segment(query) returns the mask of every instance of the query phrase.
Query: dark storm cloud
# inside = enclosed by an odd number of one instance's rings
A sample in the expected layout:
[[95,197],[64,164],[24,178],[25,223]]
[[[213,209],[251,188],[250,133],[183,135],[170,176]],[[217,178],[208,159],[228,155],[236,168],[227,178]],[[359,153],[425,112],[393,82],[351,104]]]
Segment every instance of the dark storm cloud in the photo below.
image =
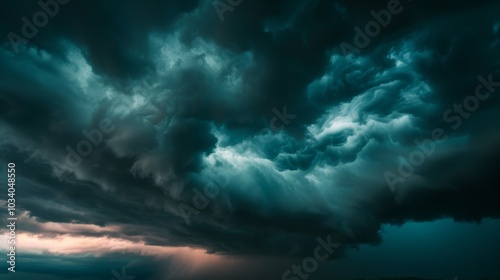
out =
[[[38,222],[76,223],[120,227],[119,232],[78,232],[74,235],[105,235],[158,245],[189,246],[226,254],[307,255],[314,248],[316,237],[331,234],[337,242],[353,245],[380,242],[378,232],[383,223],[402,223],[408,220],[431,220],[443,216],[474,221],[486,217],[499,217],[497,181],[498,148],[498,97],[494,94],[456,131],[443,121],[443,112],[475,91],[479,74],[486,78],[491,72],[500,81],[498,2],[490,1],[446,1],[438,3],[427,1],[401,2],[405,9],[358,55],[343,56],[338,44],[353,41],[355,25],[362,27],[372,19],[369,11],[386,8],[386,1],[244,1],[220,21],[210,1],[151,1],[146,3],[72,0],[16,54],[5,36],[1,51],[0,118],[2,133],[2,159],[17,162],[26,187],[19,194],[25,202],[20,207]],[[383,176],[385,171],[398,169],[398,156],[407,156],[415,146],[414,140],[428,138],[435,127],[445,127],[449,138],[393,195]],[[229,181],[198,215],[193,214],[188,225],[178,207],[181,203],[194,207],[193,196],[220,173]],[[1,4],[2,33],[20,32],[22,16],[30,16],[40,7],[23,1]],[[259,133],[284,106],[296,117],[279,132]],[[93,154],[71,159],[68,167],[68,146],[75,151],[86,138],[83,130],[94,132]],[[25,224],[27,231],[54,234],[31,220]],[[104,119],[114,128],[109,133],[97,130]]]
[[[85,56],[92,64],[94,71],[101,74],[111,82],[139,76],[148,62],[148,37],[153,32],[166,32],[171,31],[172,23],[185,13],[193,10],[197,5],[199,1],[193,0],[179,2],[167,1],[149,1],[138,3],[134,1],[58,1],[59,12],[49,19],[47,25],[41,28],[34,38],[30,40],[29,45],[44,49],[55,55],[64,55],[64,41],[69,41],[77,45],[84,50]],[[33,1],[18,1],[14,3],[2,3],[1,15],[4,19],[1,30],[3,35],[12,32],[22,37],[23,16],[32,22],[34,14],[43,9]]]

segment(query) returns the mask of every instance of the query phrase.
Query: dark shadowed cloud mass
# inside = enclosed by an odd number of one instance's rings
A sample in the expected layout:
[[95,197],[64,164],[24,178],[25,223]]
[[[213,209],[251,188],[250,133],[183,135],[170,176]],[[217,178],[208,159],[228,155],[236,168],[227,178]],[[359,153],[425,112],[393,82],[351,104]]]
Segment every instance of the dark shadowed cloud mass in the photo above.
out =
[[[17,279],[109,279],[124,266],[138,279],[232,279],[239,270],[246,274],[239,279],[280,279],[291,263],[313,254],[320,236],[341,244],[328,258],[344,258],[350,249],[383,243],[383,226],[445,219],[477,223],[487,218],[500,219],[499,192],[500,141],[500,3],[496,1],[325,0],[297,1],[226,1],[48,1],[34,1],[3,1],[0,5],[0,34],[4,35],[0,49],[0,160],[3,167],[16,162],[19,249],[26,252],[19,261]],[[310,279],[327,279],[325,269]],[[499,277],[498,271],[488,271],[484,275]],[[7,199],[3,191],[1,203],[6,209]],[[7,210],[1,212],[2,221],[7,218]],[[264,277],[255,267],[267,272]]]

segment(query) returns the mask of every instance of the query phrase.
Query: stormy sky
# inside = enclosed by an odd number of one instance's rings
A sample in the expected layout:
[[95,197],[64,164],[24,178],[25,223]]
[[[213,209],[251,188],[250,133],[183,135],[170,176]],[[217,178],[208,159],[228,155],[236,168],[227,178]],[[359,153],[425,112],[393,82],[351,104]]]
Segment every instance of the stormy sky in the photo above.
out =
[[[500,127],[500,2],[492,0],[467,1],[367,0],[251,0],[148,0],[142,1],[22,0],[0,2],[0,157],[2,186],[7,183],[7,163],[16,164],[17,257],[16,273],[8,272],[6,261],[8,228],[1,227],[2,279],[125,279],[123,272],[137,279],[351,279],[362,277],[402,276],[499,279],[500,233]],[[315,248],[328,240],[336,244],[334,249],[322,247],[327,260],[318,261]],[[0,219],[7,221],[7,187],[2,187]],[[290,267],[304,265],[312,272],[297,273]],[[303,261],[315,255],[315,262]]]

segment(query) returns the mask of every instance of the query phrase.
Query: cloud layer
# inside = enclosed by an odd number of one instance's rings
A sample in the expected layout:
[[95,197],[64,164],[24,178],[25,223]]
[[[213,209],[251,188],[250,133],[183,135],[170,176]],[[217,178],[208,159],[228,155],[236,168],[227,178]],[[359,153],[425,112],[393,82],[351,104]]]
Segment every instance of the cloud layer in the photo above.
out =
[[[401,224],[407,221],[427,221],[447,217],[468,221],[500,217],[497,165],[500,159],[500,132],[496,120],[500,117],[498,87],[469,114],[460,114],[453,104],[463,104],[482,82],[478,77],[500,81],[500,37],[499,4],[494,1],[401,1],[402,11],[358,54],[344,55],[339,46],[342,42],[353,43],[356,25],[361,28],[374,19],[369,12],[387,8],[387,1],[244,1],[220,19],[210,1],[74,1],[59,6],[59,12],[16,52],[6,35],[0,50],[0,118],[2,166],[11,161],[18,165],[20,207],[26,214],[21,230],[42,236],[61,236],[111,238],[154,246],[197,248],[225,255],[307,256],[315,246],[316,237],[330,235],[345,247],[381,242],[379,232],[382,224]],[[411,174],[391,190],[384,175],[387,171],[397,174],[401,164],[418,146],[415,141],[430,139],[435,128],[441,128],[447,137]],[[29,18],[42,8],[27,1],[0,3],[1,34],[22,34],[23,16]]]

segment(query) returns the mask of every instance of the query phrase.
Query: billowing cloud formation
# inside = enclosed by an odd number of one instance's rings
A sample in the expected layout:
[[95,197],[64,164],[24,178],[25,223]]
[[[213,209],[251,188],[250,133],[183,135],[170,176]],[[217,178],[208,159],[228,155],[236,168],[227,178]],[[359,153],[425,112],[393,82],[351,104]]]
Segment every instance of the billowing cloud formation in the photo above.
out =
[[[499,104],[500,59],[499,3],[492,1],[401,1],[402,10],[359,53],[344,55],[340,43],[356,44],[356,29],[374,20],[371,12],[387,8],[387,1],[246,1],[224,14],[222,23],[210,1],[141,1],[72,1],[59,7],[59,12],[28,42],[19,44],[17,53],[6,36],[1,49],[0,110],[2,162],[15,162],[18,166],[20,206],[32,222],[21,224],[25,231],[38,234],[108,237],[156,246],[189,246],[213,253],[300,256],[310,254],[318,236],[330,235],[341,244],[352,245],[381,242],[378,233],[383,223],[401,224],[409,220],[423,221],[446,217],[470,221],[499,216],[498,197],[499,131],[495,121],[500,117]],[[23,15],[29,19],[41,7],[24,1],[1,3],[1,32],[22,35]],[[407,178],[398,171],[425,139],[432,139],[434,129],[441,129],[447,140],[438,142],[412,172]],[[387,171],[394,175],[397,184],[387,183]],[[71,226],[42,226],[46,223],[75,224]],[[476,99],[478,85],[483,85]]]

